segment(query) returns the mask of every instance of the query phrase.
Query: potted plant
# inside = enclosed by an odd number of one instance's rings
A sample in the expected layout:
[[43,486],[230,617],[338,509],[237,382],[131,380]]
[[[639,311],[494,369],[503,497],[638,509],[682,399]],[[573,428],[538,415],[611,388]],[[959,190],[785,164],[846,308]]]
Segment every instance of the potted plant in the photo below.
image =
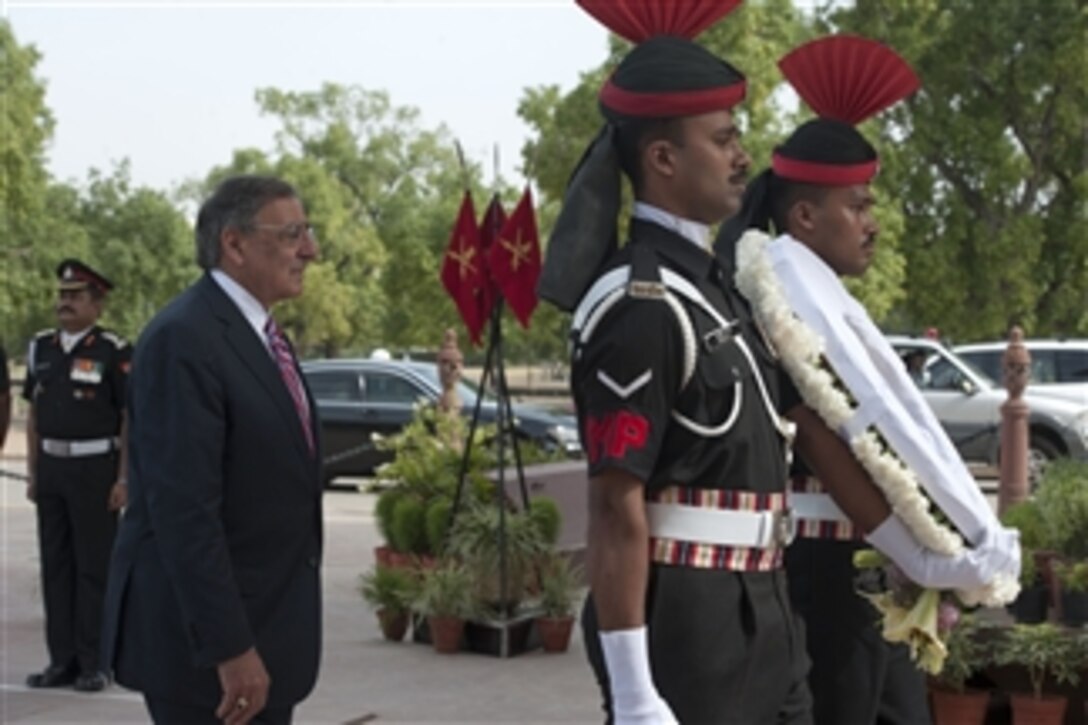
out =
[[1058,725],[1062,723],[1067,705],[1067,697],[1043,694],[1043,688],[1048,679],[1072,685],[1077,684],[1084,661],[1083,642],[1055,625],[1045,622],[1038,624],[1016,624],[999,639],[995,659],[998,664],[1019,665],[1026,669],[1032,686],[1032,694],[1013,693],[1010,698],[1013,712],[1013,725]]
[[[1070,561],[1088,560],[1088,470],[1088,462],[1060,458],[1048,464],[1035,497],[1043,523],[1047,549],[1052,551],[1047,558],[1058,558]],[[1062,615],[1061,598],[1061,583],[1052,572],[1048,582],[1051,588],[1051,600],[1058,610],[1059,619]]]
[[1061,622],[1072,627],[1082,627],[1088,620],[1088,561],[1083,560],[1075,562],[1055,562],[1055,574],[1060,584],[1061,610]]
[[1038,623],[1046,620],[1050,596],[1047,579],[1049,575],[1050,557],[1047,551],[1046,525],[1037,503],[1032,500],[1026,500],[1011,507],[1002,515],[1001,520],[1005,525],[1020,530],[1021,558],[1020,592],[1016,599],[1007,606],[1008,611],[1021,623]]
[[[405,566],[425,565],[437,554],[445,535],[446,522],[439,509],[449,506],[458,487],[458,474],[461,469],[467,425],[460,416],[439,415],[433,406],[416,406],[411,422],[396,435],[376,438],[376,448],[392,453],[394,460],[378,468],[378,476],[391,485],[379,496],[375,509],[377,525],[387,545],[376,549],[379,562]],[[483,446],[475,445],[470,449],[463,500],[474,501],[488,496],[491,485],[484,473],[493,465],[493,453]],[[485,426],[477,430],[477,437],[487,433]]]
[[582,582],[582,574],[581,567],[575,566],[568,557],[552,551],[542,563],[539,574],[541,615],[535,620],[544,652],[560,653],[567,651],[574,622],[574,612]]
[[473,615],[476,609],[471,576],[464,567],[451,561],[446,561],[432,569],[422,571],[419,589],[412,608],[426,618],[431,640],[436,651],[442,653],[454,653],[459,650],[464,631],[465,620]]
[[503,614],[512,614],[525,595],[529,573],[546,549],[540,530],[533,518],[526,513],[509,510],[500,511],[497,504],[477,503],[467,506],[459,512],[448,539],[447,554],[463,563],[467,568],[473,580],[477,599],[488,609]]
[[416,595],[417,585],[417,578],[412,570],[401,568],[396,568],[378,564],[370,571],[361,576],[360,591],[365,601],[375,609],[383,635],[388,641],[401,641],[407,632],[411,605]]
[[991,663],[993,656],[991,649],[980,635],[982,628],[974,616],[964,614],[950,631],[946,644],[947,655],[940,673],[934,678],[938,686],[930,687],[935,725],[980,725],[984,722],[990,699],[989,691],[971,689],[967,687],[968,680]]

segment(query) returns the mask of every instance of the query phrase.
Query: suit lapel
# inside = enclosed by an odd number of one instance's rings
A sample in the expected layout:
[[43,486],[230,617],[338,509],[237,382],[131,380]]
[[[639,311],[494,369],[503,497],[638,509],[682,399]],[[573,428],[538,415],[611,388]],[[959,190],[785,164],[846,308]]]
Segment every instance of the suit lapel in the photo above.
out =
[[[292,436],[300,454],[310,461],[313,457],[306,442],[301,421],[275,361],[262,341],[234,303],[209,275],[205,275],[200,282],[202,293],[208,301],[214,314],[224,325],[224,337],[227,343],[265,389],[297,435]],[[313,409],[311,405],[311,422],[313,419]]]

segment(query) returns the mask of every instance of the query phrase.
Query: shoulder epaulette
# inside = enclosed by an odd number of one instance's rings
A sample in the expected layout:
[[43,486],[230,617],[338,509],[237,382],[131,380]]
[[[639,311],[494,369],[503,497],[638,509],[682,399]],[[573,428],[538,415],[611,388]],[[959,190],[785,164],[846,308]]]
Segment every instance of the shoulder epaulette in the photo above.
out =
[[50,328],[41,330],[35,334],[33,339],[37,340],[52,336],[56,334],[57,332],[56,328]]
[[126,340],[115,333],[114,332],[102,329],[100,333],[101,337],[112,343],[117,348],[123,348],[128,346],[129,344]]

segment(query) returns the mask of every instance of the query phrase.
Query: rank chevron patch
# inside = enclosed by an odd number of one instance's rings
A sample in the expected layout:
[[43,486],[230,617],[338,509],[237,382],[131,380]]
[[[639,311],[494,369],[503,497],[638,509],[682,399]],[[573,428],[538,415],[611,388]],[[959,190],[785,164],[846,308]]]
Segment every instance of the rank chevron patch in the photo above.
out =
[[647,369],[640,375],[625,386],[621,385],[610,376],[603,370],[598,369],[597,374],[598,380],[616,394],[620,399],[626,399],[650,382],[652,378],[652,369]]

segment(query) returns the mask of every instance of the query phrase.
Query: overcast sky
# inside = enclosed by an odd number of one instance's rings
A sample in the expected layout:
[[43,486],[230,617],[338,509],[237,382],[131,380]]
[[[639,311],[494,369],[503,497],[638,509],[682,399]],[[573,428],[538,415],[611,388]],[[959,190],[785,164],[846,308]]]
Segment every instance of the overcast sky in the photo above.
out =
[[515,112],[524,87],[555,83],[567,90],[577,83],[578,73],[600,64],[608,50],[605,30],[570,0],[433,0],[269,2],[238,0],[155,0],[109,2],[33,0],[7,1],[2,5],[20,44],[34,44],[43,55],[37,74],[47,82],[47,103],[58,122],[49,154],[51,171],[61,180],[83,180],[91,167],[106,169],[127,156],[135,182],[163,189],[228,162],[234,148],[271,148],[275,122],[258,116],[253,91],[268,86],[297,91],[315,90],[328,81],[390,92],[393,104],[419,107],[426,128],[444,122],[462,143],[467,155],[491,168],[492,146],[498,143],[504,176],[519,183],[520,149],[528,131]]

